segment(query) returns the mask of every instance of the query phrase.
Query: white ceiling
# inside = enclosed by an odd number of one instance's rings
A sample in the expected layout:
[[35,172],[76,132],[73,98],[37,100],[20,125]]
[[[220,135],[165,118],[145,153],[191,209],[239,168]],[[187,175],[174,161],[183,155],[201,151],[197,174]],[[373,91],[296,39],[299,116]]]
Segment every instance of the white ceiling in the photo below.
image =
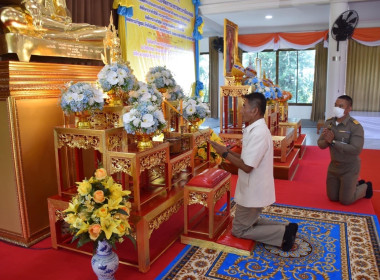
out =
[[[249,34],[275,32],[287,32],[308,31],[327,30],[329,26],[330,3],[335,0],[269,0],[265,1],[247,0],[201,0],[200,13],[204,21],[203,37],[218,36],[223,36],[224,19],[226,18],[239,26],[239,34]],[[380,1],[353,1],[347,0],[349,8],[358,12],[359,16],[359,20],[358,27],[380,27]],[[274,17],[269,20],[265,19],[266,14]],[[340,2],[346,2],[341,0]]]

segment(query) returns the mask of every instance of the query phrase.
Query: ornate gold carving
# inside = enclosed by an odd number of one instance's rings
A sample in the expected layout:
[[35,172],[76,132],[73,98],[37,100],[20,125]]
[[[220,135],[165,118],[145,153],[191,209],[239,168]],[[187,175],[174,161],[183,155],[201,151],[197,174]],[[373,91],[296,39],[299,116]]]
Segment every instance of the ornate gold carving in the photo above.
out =
[[116,113],[102,112],[94,112],[92,116],[91,117],[91,123],[95,126],[103,127],[106,128],[110,128],[119,127],[120,125],[119,120],[120,122],[120,115]]
[[234,77],[230,77],[229,76],[225,77],[225,84],[228,86],[235,86],[237,85]]
[[227,137],[223,135],[224,136],[221,136],[220,135],[221,139],[225,145],[230,146],[242,146],[242,142],[241,139],[231,138]]
[[168,208],[157,216],[152,220],[149,223],[149,238],[154,229],[155,230],[159,228],[161,224],[169,219],[173,214],[177,213],[182,206],[184,201],[185,200],[181,199],[175,204]]
[[214,204],[219,200],[220,200],[225,193],[230,190],[230,180],[229,180],[227,181],[226,181],[222,187],[218,189],[214,196],[214,201],[213,199]]
[[221,92],[222,96],[226,96],[239,97],[249,94],[249,92],[250,86],[222,86],[221,88]]
[[281,147],[281,144],[282,140],[273,140],[273,148],[278,149],[282,148]]
[[55,212],[56,221],[63,220],[65,220],[63,219],[67,216],[66,215],[63,211],[56,209]]
[[58,137],[58,148],[62,148],[64,146],[68,146],[71,148],[77,148],[88,149],[92,148],[96,150],[100,150],[101,149],[100,144],[100,138],[97,136],[84,135],[72,134],[59,134]]
[[122,134],[115,134],[113,135],[109,135],[108,139],[107,140],[107,146],[109,151],[118,151],[122,144]]
[[208,137],[209,137],[208,133],[206,138],[206,135],[202,134],[199,134],[201,135],[196,136],[194,141],[196,146],[200,146],[205,142],[206,142]]
[[122,158],[111,158],[111,168],[110,173],[113,174],[117,172],[122,172],[132,176],[131,167],[131,161],[130,159]]
[[166,150],[163,150],[146,156],[141,158],[140,160],[140,164],[141,170],[140,168],[140,173],[147,169],[149,169],[153,167],[162,163],[162,162],[166,162]]
[[190,166],[191,166],[191,158],[192,157],[188,156],[179,161],[174,163],[172,166],[172,175],[175,175],[179,173],[183,170]]
[[207,199],[208,195],[205,193],[200,193],[196,192],[192,191],[194,192],[189,192],[189,201],[188,205],[196,204],[200,204],[206,207],[207,207]]

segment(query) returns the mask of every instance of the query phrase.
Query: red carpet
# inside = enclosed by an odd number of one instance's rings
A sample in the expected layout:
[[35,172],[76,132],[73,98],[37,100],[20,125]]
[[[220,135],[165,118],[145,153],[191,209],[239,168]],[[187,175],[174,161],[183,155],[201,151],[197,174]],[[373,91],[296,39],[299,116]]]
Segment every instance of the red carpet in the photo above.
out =
[[[380,173],[375,169],[378,165],[377,161],[380,157],[380,150],[364,150],[361,157],[362,161],[361,178],[372,181],[375,191],[373,199],[363,199],[349,206],[345,206],[328,200],[325,193],[325,182],[327,166],[329,161],[329,155],[328,150],[321,150],[317,147],[308,146],[304,158],[300,161],[300,165],[293,181],[276,180],[276,187],[277,203],[291,205],[351,212],[374,214],[373,202],[379,218],[380,208]],[[27,249],[0,241],[0,280],[34,279],[77,280],[97,279],[90,268],[90,256],[62,249],[56,250],[50,248],[50,237]],[[149,272],[145,274],[139,273],[137,269],[129,266],[121,265],[116,273],[116,279],[142,279],[146,280],[153,279],[164,269],[185,246],[177,242],[154,263],[153,263]],[[233,176],[233,186],[235,186],[237,177]],[[231,193],[234,194],[234,188]]]

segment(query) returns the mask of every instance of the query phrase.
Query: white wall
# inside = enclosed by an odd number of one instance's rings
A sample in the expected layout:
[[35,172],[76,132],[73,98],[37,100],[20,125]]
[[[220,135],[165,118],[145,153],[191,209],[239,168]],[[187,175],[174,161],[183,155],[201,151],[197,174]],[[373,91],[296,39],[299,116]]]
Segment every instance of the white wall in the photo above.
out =
[[288,117],[291,118],[310,119],[311,117],[311,112],[312,106],[297,106],[295,105],[291,106],[292,105],[288,106]]
[[207,37],[202,39],[199,42],[199,49],[200,53],[208,53],[209,51],[209,38]]

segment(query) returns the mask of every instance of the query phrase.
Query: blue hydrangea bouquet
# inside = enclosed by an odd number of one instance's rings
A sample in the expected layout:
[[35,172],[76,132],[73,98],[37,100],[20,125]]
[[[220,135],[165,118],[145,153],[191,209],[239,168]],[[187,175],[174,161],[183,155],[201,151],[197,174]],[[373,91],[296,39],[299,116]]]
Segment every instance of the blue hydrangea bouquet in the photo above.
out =
[[176,101],[184,99],[185,96],[183,90],[180,85],[176,85],[175,87],[168,91],[167,91],[164,93],[163,94],[166,99],[166,100],[171,101]]
[[69,82],[62,91],[60,103],[62,109],[66,114],[83,112],[86,111],[102,110],[104,105],[103,92],[95,87],[94,85],[88,83],[80,82],[77,83]]
[[155,67],[151,67],[148,72],[146,76],[146,80],[148,84],[153,84],[155,85],[157,89],[161,90],[162,89],[167,89],[172,88],[176,86],[176,83],[174,78],[170,70],[169,70],[164,66],[157,66]]
[[134,75],[132,70],[125,64],[118,63],[106,64],[98,74],[98,81],[103,91],[107,92],[111,90],[111,89],[120,88],[126,92],[128,92],[133,89],[137,82],[136,78]]
[[131,104],[149,101],[153,103],[154,105],[161,106],[162,100],[162,95],[157,89],[154,84],[147,84],[143,82],[138,82],[135,90],[134,91],[130,91],[129,96],[129,104]]
[[127,133],[132,134],[142,133],[143,134],[156,134],[162,131],[166,126],[166,121],[163,114],[161,107],[156,105],[149,100],[147,101],[143,101],[133,104],[131,110],[123,115],[123,119],[124,127]]
[[186,98],[183,102],[183,106],[182,104],[183,110],[183,115],[185,119],[191,122],[194,122],[205,119],[205,118],[210,116],[210,110],[208,104],[203,102],[200,98],[195,97],[193,98]]

